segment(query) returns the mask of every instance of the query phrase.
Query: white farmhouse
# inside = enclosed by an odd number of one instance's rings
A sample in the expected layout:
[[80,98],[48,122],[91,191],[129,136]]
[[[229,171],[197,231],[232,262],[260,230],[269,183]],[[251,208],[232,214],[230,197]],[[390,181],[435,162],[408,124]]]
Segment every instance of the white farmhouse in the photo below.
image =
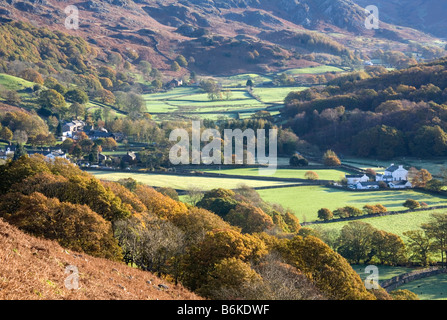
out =
[[388,184],[389,187],[393,189],[399,189],[412,188],[412,184],[408,180],[408,170],[404,169],[402,165],[396,165],[392,164],[390,167],[385,170],[384,174],[376,174],[376,181],[378,182],[382,181]]
[[364,190],[379,189],[380,187],[379,182],[358,182],[356,185],[356,189],[359,190]]
[[360,182],[367,182],[369,181],[369,177],[365,174],[363,175],[345,175],[345,177],[347,181],[347,186],[356,185]]
[[388,184],[390,188],[395,189],[403,189],[412,188],[412,184],[408,181],[404,181],[406,180],[402,181],[397,181],[389,182]]
[[381,174],[377,174],[376,177],[376,181],[392,182],[393,181],[407,181],[408,179],[408,170],[404,169],[402,165],[396,165],[392,164],[389,168],[386,169],[383,175]]
[[66,154],[61,150],[59,149],[60,150],[55,150],[50,152],[47,154],[45,154],[45,157],[48,159],[53,160],[57,158],[68,159]]

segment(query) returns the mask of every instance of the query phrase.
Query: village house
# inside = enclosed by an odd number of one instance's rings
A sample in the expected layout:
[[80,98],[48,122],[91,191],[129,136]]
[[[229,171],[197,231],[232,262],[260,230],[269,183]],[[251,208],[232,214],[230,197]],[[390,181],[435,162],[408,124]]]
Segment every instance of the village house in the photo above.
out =
[[361,175],[345,175],[346,180],[348,185],[356,185],[361,182],[367,182],[369,181],[369,177],[365,174]]
[[388,183],[389,187],[393,189],[403,189],[412,188],[412,184],[408,181],[404,180],[405,181],[393,181]]
[[91,140],[96,140],[102,138],[111,138],[115,139],[115,137],[113,133],[109,133],[106,128],[101,128],[98,130],[90,130],[87,135],[88,135]]
[[178,79],[174,79],[172,80],[168,83],[168,87],[170,88],[174,88],[179,87],[183,85],[183,81]]
[[60,149],[53,150],[47,149],[48,150],[37,151],[33,151],[29,152],[29,155],[38,154],[40,154],[44,156],[49,160],[54,160],[57,158],[65,159],[68,160],[67,154]]
[[0,159],[7,160],[5,159],[11,158],[15,155],[14,154],[16,147],[14,146],[7,146],[4,150],[0,150]]
[[122,160],[127,163],[131,164],[135,162],[137,159],[137,157],[135,153],[136,152],[128,151],[127,154],[122,157]]
[[395,165],[393,164],[385,170],[384,174],[377,174],[376,177],[376,181],[392,182],[395,181],[407,181],[408,179],[408,170],[404,169],[402,165]]
[[78,120],[73,120],[73,121],[65,123],[62,127],[62,133],[63,137],[68,138],[73,138],[74,134],[78,132],[83,131],[86,124],[82,121]]
[[367,190],[376,189],[380,189],[380,187],[379,182],[359,182],[355,185],[357,190]]

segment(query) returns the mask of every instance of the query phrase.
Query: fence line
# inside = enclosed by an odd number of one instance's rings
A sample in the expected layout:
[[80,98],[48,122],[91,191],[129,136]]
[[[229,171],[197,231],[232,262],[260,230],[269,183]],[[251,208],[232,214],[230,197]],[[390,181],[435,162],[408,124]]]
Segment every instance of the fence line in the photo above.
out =
[[381,287],[385,289],[388,292],[392,291],[401,286],[407,283],[424,278],[434,276],[440,274],[447,273],[447,269],[438,267],[433,267],[414,271],[405,274],[396,276],[390,279],[380,282]]
[[447,209],[447,205],[443,206],[434,206],[422,208],[415,209],[411,210],[411,209],[399,211],[390,211],[382,213],[376,214],[367,214],[359,216],[333,219],[328,221],[321,221],[305,222],[301,223],[302,225],[325,224],[340,222],[349,221],[360,220],[368,218],[380,217],[385,216],[395,215],[409,213],[419,212],[424,211],[428,211],[440,209]]

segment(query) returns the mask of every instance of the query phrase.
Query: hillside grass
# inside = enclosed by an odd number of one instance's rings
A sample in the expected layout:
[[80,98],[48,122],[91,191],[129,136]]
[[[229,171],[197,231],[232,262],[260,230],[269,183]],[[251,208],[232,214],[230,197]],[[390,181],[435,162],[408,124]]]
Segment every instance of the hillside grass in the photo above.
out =
[[266,87],[268,88],[260,87],[256,87],[253,89],[254,94],[258,96],[263,103],[283,103],[288,94],[293,91],[303,91],[309,88],[307,87]]
[[194,187],[207,191],[217,188],[235,189],[242,185],[246,185],[250,187],[256,187],[275,186],[289,184],[284,182],[267,181],[243,179],[228,179],[204,177],[167,175],[158,174],[117,172],[93,171],[88,171],[99,179],[113,181],[128,178],[132,178],[141,183],[155,187],[170,187],[179,190],[187,190]]
[[399,287],[396,289],[406,289],[411,291],[417,294],[421,300],[447,300],[447,274],[442,274],[438,275],[425,278],[410,282]]
[[[388,280],[396,276],[397,276],[411,272],[415,270],[415,268],[411,268],[398,266],[393,266],[377,265],[377,266],[379,270],[379,281],[383,281]],[[362,280],[365,280],[368,275],[370,275],[370,273],[365,273],[365,268],[369,265],[351,265],[354,271],[358,273]]]
[[302,68],[297,68],[286,70],[284,73],[291,75],[308,74],[320,74],[328,72],[343,72],[344,70],[337,67],[330,66],[326,65],[321,65],[321,66]]
[[[168,283],[151,273],[127,266],[126,264],[98,258],[68,250],[63,248],[54,241],[50,241],[34,237],[24,233],[0,219],[0,273],[0,300],[177,300],[196,300],[201,298],[181,286]],[[65,274],[65,268],[70,265],[76,267],[79,272],[79,290],[70,290],[65,287],[65,281],[69,274]],[[168,289],[161,290],[158,286],[160,284],[168,285]]]
[[0,73],[0,85],[4,86],[6,89],[11,90],[17,91],[26,88],[33,87],[36,83],[25,80],[21,78],[6,74],[4,74]]
[[[318,174],[320,180],[339,180],[345,176],[345,174],[349,174],[349,172],[344,170],[328,169],[311,169],[313,170],[305,169],[277,169],[275,173],[272,177],[279,178],[287,178],[306,179],[305,174],[309,171],[313,171]],[[207,170],[207,169],[202,170],[202,171],[211,173],[215,173],[225,175],[255,176],[259,176],[259,172],[258,168],[238,168],[236,169],[225,169],[221,170],[211,169]]]

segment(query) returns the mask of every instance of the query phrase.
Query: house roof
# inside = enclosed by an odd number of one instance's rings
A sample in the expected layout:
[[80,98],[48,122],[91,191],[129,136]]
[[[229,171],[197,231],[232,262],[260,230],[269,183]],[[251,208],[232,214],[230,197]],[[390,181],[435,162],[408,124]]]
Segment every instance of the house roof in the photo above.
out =
[[378,182],[358,182],[363,186],[378,186],[381,184]]
[[365,174],[361,175],[348,175],[344,176],[347,178],[361,178],[365,176]]
[[106,132],[108,131],[96,130],[91,130],[88,135],[90,136],[101,137],[111,137],[114,135],[111,133]]
[[392,164],[389,168],[386,169],[386,171],[390,172],[394,172],[402,167],[402,166]]
[[393,181],[389,183],[392,184],[396,186],[403,185],[405,185],[409,182],[405,180],[400,180],[402,181]]

